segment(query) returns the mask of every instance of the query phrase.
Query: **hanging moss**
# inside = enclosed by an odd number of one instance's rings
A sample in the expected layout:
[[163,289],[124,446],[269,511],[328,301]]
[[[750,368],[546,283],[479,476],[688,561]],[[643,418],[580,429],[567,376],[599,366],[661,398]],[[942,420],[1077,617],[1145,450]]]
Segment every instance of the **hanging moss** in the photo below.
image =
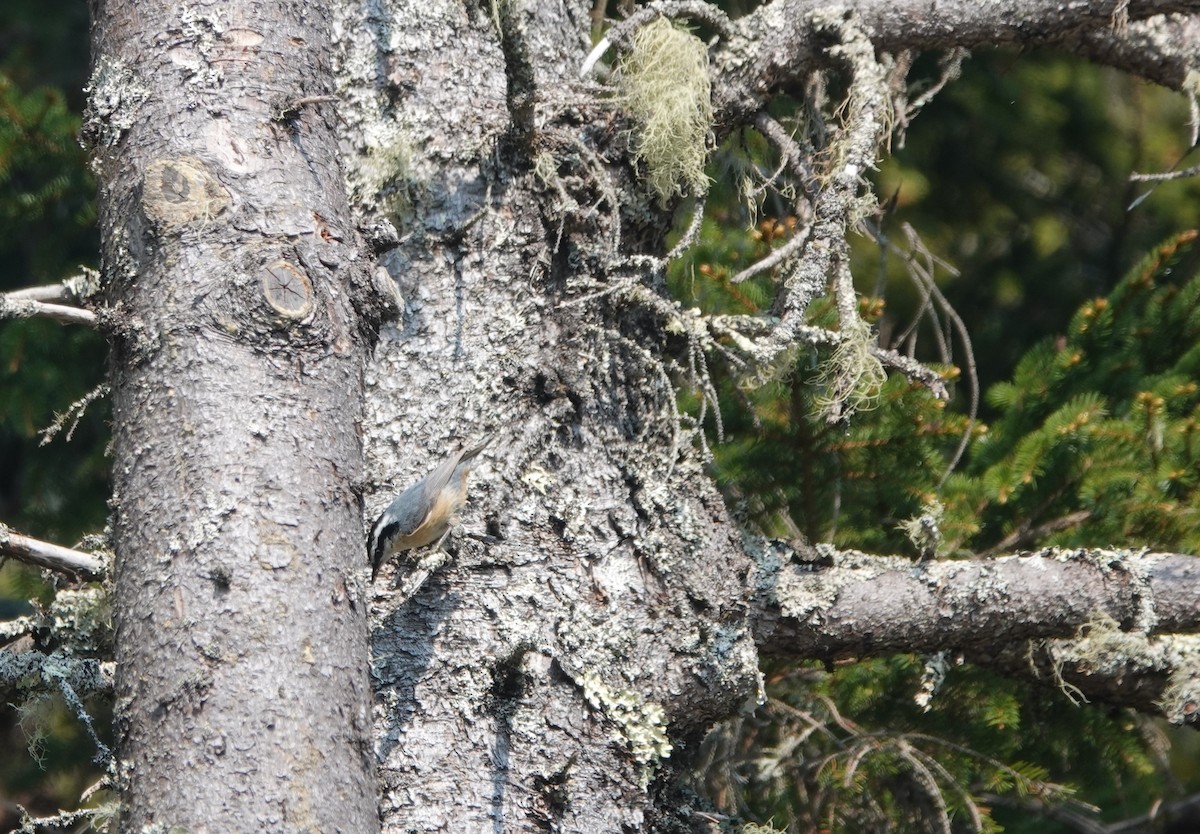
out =
[[633,39],[633,47],[619,63],[617,77],[617,103],[635,123],[634,148],[638,160],[646,166],[649,183],[664,203],[673,196],[688,191],[695,193],[706,191],[708,179],[704,171],[708,139],[713,123],[707,50],[703,42],[683,28],[661,17],[638,30]]

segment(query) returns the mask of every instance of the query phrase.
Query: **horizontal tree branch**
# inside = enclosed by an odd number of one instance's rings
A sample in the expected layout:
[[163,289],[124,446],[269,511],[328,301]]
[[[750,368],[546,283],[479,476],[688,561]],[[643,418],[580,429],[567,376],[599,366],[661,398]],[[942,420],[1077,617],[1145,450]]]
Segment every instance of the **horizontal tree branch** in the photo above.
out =
[[81,272],[53,284],[25,288],[2,294],[9,299],[16,301],[35,301],[53,303],[80,304],[99,290],[99,271],[81,266]]
[[1200,636],[1193,634],[1169,634],[1150,636],[1134,631],[1123,631],[1112,621],[1101,619],[1080,630],[1080,637],[1002,644],[990,650],[963,652],[962,658],[974,664],[1014,678],[1030,681],[1058,691],[1075,703],[1091,702],[1131,708],[1144,713],[1160,715],[1174,723],[1200,727]]
[[[1054,685],[1072,684],[1085,696],[1163,712],[1175,720],[1194,720],[1194,688],[1177,676],[1194,667],[1200,641],[1192,637],[1154,637],[1200,632],[1200,558],[1185,555],[1100,549],[1039,552],[991,559],[915,563],[901,558],[872,556],[820,546],[812,551],[794,549],[780,542],[767,542],[755,554],[761,572],[757,586],[755,637],[763,656],[824,659],[859,658],[902,652],[927,653],[949,651],[1004,672],[1032,675]],[[1140,690],[1129,689],[1139,674],[1146,679]],[[1169,693],[1175,704],[1159,703]]]
[[832,568],[801,560],[812,557],[776,544],[765,547],[758,560],[764,574],[759,586],[758,643],[763,654],[829,659],[870,656],[897,651],[918,652],[989,647],[1026,640],[1073,636],[1080,628],[1104,617],[1145,634],[1200,632],[1200,606],[1196,602],[1200,579],[1200,557],[1103,549],[1058,551],[1053,549],[992,559],[914,563],[905,559],[817,548],[823,563],[832,558]]
[[[1176,90],[1195,88],[1200,62],[1195,52],[1196,19],[1174,15],[1200,12],[1198,0],[1102,0],[1086,3],[1070,3],[1059,0],[1009,0],[984,4],[973,0],[849,0],[836,6],[858,16],[857,24],[881,52],[1006,46],[1056,48],[1145,77]],[[736,21],[734,35],[714,52],[714,110],[722,133],[750,121],[775,91],[808,75],[820,62],[823,45],[813,34],[811,15],[815,10],[832,5],[825,0],[777,0]]]
[[13,299],[4,295],[0,295],[0,319],[42,316],[54,319],[66,323],[82,324],[88,326],[95,326],[97,318],[94,312],[77,307],[32,300]]
[[35,689],[47,692],[58,693],[65,682],[79,697],[87,697],[95,693],[111,691],[113,686],[114,662],[85,658],[75,658],[56,653],[48,654],[38,651],[15,651],[0,650],[0,691],[6,700],[24,700],[23,694]]
[[13,532],[6,526],[0,523],[0,556],[14,558],[23,562],[56,571],[75,575],[90,580],[98,580],[104,577],[106,570],[105,564],[99,559],[72,549],[34,539]]
[[96,293],[99,283],[99,273],[95,270],[84,267],[80,273],[53,284],[25,288],[0,294],[0,319],[22,317],[45,316],[66,322],[95,326],[97,318],[94,313],[79,306],[87,298]]

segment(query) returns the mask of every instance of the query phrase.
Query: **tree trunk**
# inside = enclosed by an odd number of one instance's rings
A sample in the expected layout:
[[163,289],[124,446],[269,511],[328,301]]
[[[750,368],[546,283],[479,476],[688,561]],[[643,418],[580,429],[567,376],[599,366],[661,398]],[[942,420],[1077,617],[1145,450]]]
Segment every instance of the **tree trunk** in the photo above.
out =
[[94,67],[86,127],[101,185],[105,322],[113,342],[115,613],[117,633],[117,733],[126,830],[365,832],[377,829],[370,731],[360,503],[353,484],[361,468],[360,419],[363,359],[368,348],[355,311],[365,284],[333,138],[328,18],[319,3],[142,3],[135,0],[98,0],[93,7]]
[[[495,435],[479,467],[461,530],[445,543],[453,561],[406,598],[411,565],[402,561],[382,571],[371,609],[383,817],[385,830],[610,831],[685,828],[697,822],[675,788],[695,743],[716,718],[731,715],[759,692],[753,600],[772,596],[773,559],[752,561],[676,409],[669,357],[685,372],[697,349],[677,306],[663,298],[660,259],[671,220],[636,176],[626,128],[593,84],[577,79],[590,48],[591,9],[583,3],[458,4],[444,0],[382,0],[365,17],[351,4],[339,5],[337,58],[353,195],[365,213],[393,220],[405,242],[384,259],[405,300],[401,321],[385,331],[367,375],[367,443],[370,516],[457,446]],[[725,88],[713,97],[727,118],[722,134],[751,118],[770,92],[828,59],[811,45],[811,8],[796,4],[795,44],[765,44],[782,3],[743,18],[725,50]],[[1010,18],[996,15],[967,29],[970,44],[1013,29]],[[875,38],[892,38],[911,23],[882,14],[868,20]],[[1051,42],[1072,27],[1038,24],[1035,39]],[[666,5],[708,15],[701,3]],[[1030,3],[1048,21],[1062,11]],[[948,3],[948,12],[970,15],[969,5]]]
[[[474,478],[464,530],[494,538],[485,544],[462,534],[445,544],[455,559],[401,606],[392,569],[381,571],[373,611],[374,685],[384,710],[379,728],[383,818],[387,830],[457,830],[601,832],[644,829],[659,766],[673,748],[676,761],[711,723],[755,695],[758,672],[743,590],[750,563],[692,444],[677,433],[673,387],[646,350],[661,338],[624,319],[620,305],[568,301],[601,281],[607,266],[588,259],[623,224],[621,257],[660,244],[666,218],[620,166],[620,205],[595,190],[601,163],[585,141],[605,112],[573,79],[588,51],[589,10],[580,4],[507,4],[467,6],[452,2],[382,3],[377,16],[341,22],[342,95],[359,142],[352,179],[366,208],[390,215],[408,242],[386,260],[406,302],[403,320],[382,339],[368,374],[369,475],[404,486],[432,467],[454,445],[495,434]],[[535,90],[539,93],[534,133],[514,115]],[[393,494],[383,489],[366,502],[377,511]],[[532,171],[543,153],[552,183]]]
[[[377,825],[372,768],[378,763],[384,828],[397,831],[688,831],[696,821],[678,784],[695,745],[712,724],[760,696],[759,651],[850,653],[907,646],[894,623],[865,618],[877,569],[830,558],[841,577],[829,582],[799,554],[745,539],[705,470],[697,429],[676,412],[676,378],[699,380],[720,324],[683,310],[666,295],[662,272],[672,214],[641,179],[626,121],[579,72],[591,48],[591,3],[403,1],[318,5],[154,6],[126,0],[95,0],[95,65],[88,125],[100,178],[107,307],[100,317],[112,334],[119,743],[128,829],[372,831]],[[883,79],[871,44],[895,44],[912,21],[905,15],[825,16],[800,0],[774,2],[732,24],[703,4],[684,0],[660,7],[696,16],[723,36],[712,92],[722,136],[756,119],[770,95],[839,60],[852,88]],[[442,545],[450,559],[414,590],[412,562],[396,559],[367,591],[359,500],[360,425],[370,462],[368,518],[455,448],[488,438],[461,522]],[[1147,3],[1100,3],[1080,30],[1056,4],[1030,2],[1027,19],[961,1],[932,5],[972,21],[959,43],[952,24],[920,30],[922,48],[982,43],[997,32],[1013,42],[1085,46],[1118,62],[1122,35],[1107,32],[1110,15],[1148,16]],[[850,111],[856,154],[828,177],[815,228],[832,231],[812,244],[810,296],[834,280],[858,187],[886,118],[879,88],[865,117]],[[395,224],[401,242],[382,259],[404,300],[399,320],[385,329],[363,380],[364,360],[383,301],[362,261],[338,166],[333,131],[340,130],[356,210],[378,222],[377,249],[396,244],[382,220]],[[1152,628],[1140,575],[1116,583],[1089,565],[1053,566],[1055,574],[1097,584],[1093,598]],[[930,582],[991,581],[990,569],[912,573],[889,564],[890,600],[972,601],[971,593],[926,593]],[[1160,80],[1184,84],[1191,54],[1134,21],[1128,32],[1154,41]],[[807,335],[801,294],[783,285],[786,347]],[[1022,620],[1020,636],[1063,636],[1073,627],[1062,615]],[[376,725],[372,742],[365,670],[368,606]],[[917,618],[926,647],[944,637],[935,618]],[[844,628],[833,649],[820,617],[830,609]],[[334,90],[326,52],[332,32],[338,83]],[[1036,590],[1037,571],[1004,567]]]

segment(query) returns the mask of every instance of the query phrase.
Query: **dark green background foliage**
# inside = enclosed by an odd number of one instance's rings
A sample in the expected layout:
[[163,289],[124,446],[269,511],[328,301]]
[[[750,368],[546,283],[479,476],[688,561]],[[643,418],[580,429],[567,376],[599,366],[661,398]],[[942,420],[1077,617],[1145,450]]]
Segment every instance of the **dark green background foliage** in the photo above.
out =
[[[918,233],[939,286],[971,335],[984,397],[967,453],[947,479],[947,467],[966,427],[966,387],[956,368],[942,365],[957,394],[949,407],[895,374],[884,384],[875,407],[833,426],[816,415],[822,354],[804,354],[763,385],[717,368],[722,420],[708,419],[719,482],[750,522],[771,535],[805,538],[873,552],[919,555],[898,525],[937,502],[943,507],[939,556],[946,558],[1048,545],[1152,547],[1194,554],[1200,546],[1200,502],[1196,494],[1200,389],[1200,248],[1193,230],[1200,222],[1200,185],[1195,178],[1156,186],[1129,182],[1130,173],[1191,165],[1183,98],[1117,73],[1050,56],[986,54],[969,59],[961,77],[927,107],[873,179],[884,210],[870,222],[879,232],[852,242],[861,311],[886,341],[907,328],[923,294],[908,277],[906,225]],[[927,713],[915,704],[925,666],[920,658],[901,658],[846,665],[831,673],[818,668],[776,669],[765,710],[709,739],[725,756],[708,771],[709,786],[746,817],[807,830],[838,820],[845,830],[877,830],[885,817],[907,831],[928,831],[936,812],[930,786],[935,783],[957,826],[972,830],[963,790],[991,808],[983,824],[1017,832],[1069,830],[1011,804],[1031,793],[1067,801],[1067,788],[1114,820],[1144,812],[1152,800],[1196,787],[1198,773],[1185,754],[1172,769],[1157,752],[1164,728],[1130,713],[1076,706],[1057,690],[1038,691],[953,662]],[[699,243],[673,273],[673,286],[683,299],[713,313],[770,312],[778,274],[731,284],[739,270],[787,241],[796,225],[784,200],[765,195],[750,212],[735,190],[746,171],[775,172],[778,163],[758,137],[744,133],[719,150],[712,199]],[[945,359],[927,321],[917,327],[916,356],[935,363]],[[810,313],[815,324],[838,327],[831,305],[818,303]],[[943,320],[956,364],[966,355]],[[809,118],[791,121],[803,142]],[[898,244],[900,252],[879,245],[880,236]],[[1195,750],[1190,733],[1175,737]]]
[[[954,363],[942,364],[957,393],[949,407],[899,376],[888,379],[874,408],[834,426],[813,415],[822,355],[802,354],[767,382],[749,386],[716,365],[724,437],[712,439],[718,480],[749,523],[773,535],[800,536],[876,552],[917,554],[897,525],[937,500],[945,506],[939,556],[952,557],[1015,544],[1155,546],[1194,553],[1200,541],[1196,485],[1197,364],[1200,360],[1200,249],[1191,230],[1200,224],[1200,185],[1193,179],[1151,189],[1128,181],[1131,170],[1166,170],[1186,156],[1186,107],[1179,97],[1116,73],[1049,56],[982,54],[913,123],[874,178],[885,211],[875,220],[880,234],[905,249],[909,223],[931,253],[955,268],[934,267],[936,280],[970,331],[986,396],[968,453],[948,480],[942,476],[967,425],[965,387]],[[1128,713],[1072,705],[1057,691],[1041,692],[953,662],[927,713],[914,703],[925,668],[922,658],[900,657],[826,669],[807,665],[768,670],[770,704],[709,740],[723,754],[708,772],[717,798],[749,819],[816,828],[838,818],[846,830],[868,830],[886,816],[902,830],[924,831],[940,795],[964,831],[970,816],[964,793],[1010,797],[1071,785],[1112,819],[1143,811],[1151,801],[1198,779],[1194,771],[1166,769],[1155,752],[1156,727]],[[0,290],[53,282],[95,264],[97,246],[90,176],[76,138],[86,73],[86,11],[82,4],[7,0],[0,24]],[[0,520],[21,531],[67,544],[105,524],[107,406],[93,404],[69,444],[62,436],[40,448],[38,432],[103,379],[103,342],[93,333],[40,320],[0,322]],[[773,172],[777,162],[758,136],[736,135],[713,159],[714,186],[701,239],[671,278],[678,296],[711,312],[769,312],[777,276],[766,275],[736,286],[728,278],[788,238],[797,225],[783,200],[767,191],[750,214],[736,191],[747,171]],[[0,791],[39,812],[72,805],[89,779],[92,751],[76,720],[60,712],[41,723],[50,730],[39,765],[17,754],[27,743],[10,709],[1,728]],[[853,242],[863,313],[887,340],[907,327],[921,298],[898,254],[863,236]],[[8,616],[18,601],[50,593],[35,574],[9,565],[0,574]],[[996,800],[993,816],[1014,831],[1064,830]],[[918,356],[942,362],[928,322],[918,327]],[[837,327],[831,305],[817,304],[813,321]],[[932,80],[937,61],[920,60],[914,77]],[[775,115],[791,119],[795,104],[780,100]]]
[[[98,240],[95,227],[94,188],[76,135],[87,69],[87,8],[71,2],[51,11],[45,3],[6,2],[0,30],[0,218],[0,291],[56,282],[78,272],[81,265],[96,267]],[[102,404],[85,417],[69,444],[63,436],[38,449],[38,433],[103,379],[104,340],[87,330],[42,320],[5,321],[0,334],[0,519],[18,530],[69,544],[103,524],[107,466],[102,455],[106,432]]]
[[[918,556],[898,525],[936,500],[943,505],[941,557],[1046,545],[1152,547],[1194,554],[1200,545],[1196,432],[1200,415],[1200,249],[1193,229],[1200,224],[1200,184],[1194,179],[1159,185],[1130,184],[1128,174],[1196,163],[1187,146],[1187,109],[1181,97],[1111,71],[1045,55],[982,54],[920,116],[874,178],[884,209],[873,223],[907,252],[905,226],[914,228],[928,251],[954,268],[934,268],[936,281],[970,331],[985,397],[964,461],[942,482],[965,426],[966,386],[950,366],[957,393],[950,408],[893,373],[874,408],[834,426],[815,415],[821,355],[804,355],[765,385],[733,374],[719,378],[722,442],[713,441],[718,478],[733,502],[766,533]],[[912,700],[922,688],[923,660],[898,658],[842,666],[832,673],[808,666],[776,670],[769,678],[769,706],[708,739],[721,756],[708,770],[708,783],[731,810],[778,827],[878,830],[886,817],[904,830],[924,830],[936,814],[932,784],[962,831],[973,829],[962,792],[970,790],[991,813],[984,826],[1038,832],[1067,829],[1015,804],[1034,795],[1087,812],[1067,795],[1101,807],[1106,821],[1141,814],[1154,799],[1194,791],[1200,775],[1186,753],[1170,768],[1158,752],[1164,728],[1130,713],[1076,706],[1054,688],[1038,691],[953,662],[927,713]],[[718,152],[712,201],[700,241],[672,276],[678,295],[709,312],[769,313],[777,275],[732,285],[730,277],[788,239],[796,225],[783,200],[764,196],[753,213],[739,202],[737,188],[747,169],[773,173],[776,161],[757,137],[742,133]],[[908,278],[904,258],[865,235],[852,242],[862,312],[886,340],[907,327],[922,295]],[[916,354],[930,362],[944,359],[923,323]],[[829,304],[812,309],[814,323],[837,326]],[[1191,734],[1175,734],[1177,742],[1195,751]]]
[[[77,135],[87,73],[87,10],[84,3],[5,0],[0,19],[0,291],[56,282],[79,272],[80,265],[97,266],[98,239],[95,226],[94,188]],[[105,401],[93,404],[68,442],[63,434],[42,448],[38,432],[104,379],[104,341],[95,333],[44,319],[0,321],[0,521],[20,532],[71,546],[85,533],[102,530],[106,516],[107,468],[104,452],[108,433]],[[100,776],[90,761],[95,751],[79,723],[54,701],[22,706],[23,723],[11,707],[0,715],[0,831],[16,823],[15,801],[37,814],[76,804],[81,790]],[[46,600],[51,591],[36,572],[11,563],[0,568],[0,616],[7,618],[27,611],[30,598]],[[107,727],[105,704],[90,704],[99,726]]]

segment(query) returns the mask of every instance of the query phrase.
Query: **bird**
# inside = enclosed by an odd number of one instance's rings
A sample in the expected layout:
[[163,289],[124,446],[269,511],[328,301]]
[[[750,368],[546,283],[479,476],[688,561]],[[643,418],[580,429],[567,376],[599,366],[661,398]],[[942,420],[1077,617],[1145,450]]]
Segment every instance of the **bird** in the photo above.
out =
[[417,549],[441,540],[446,534],[466,500],[468,478],[473,460],[491,442],[489,436],[477,445],[450,454],[434,469],[399,494],[377,518],[368,537],[367,548],[372,570],[371,581],[375,580],[381,566],[396,553]]

